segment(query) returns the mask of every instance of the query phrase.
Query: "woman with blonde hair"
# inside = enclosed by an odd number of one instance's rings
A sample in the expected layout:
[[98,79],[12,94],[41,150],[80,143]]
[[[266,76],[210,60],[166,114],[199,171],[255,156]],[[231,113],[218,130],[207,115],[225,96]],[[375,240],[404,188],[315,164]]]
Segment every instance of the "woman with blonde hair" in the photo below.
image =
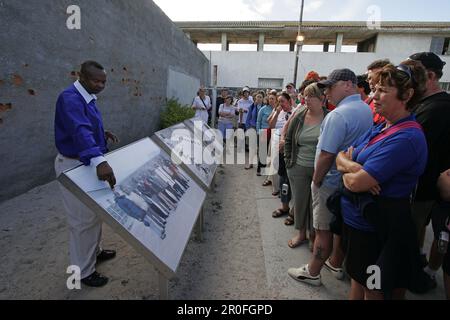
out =
[[285,140],[284,155],[287,172],[291,187],[293,196],[293,221],[298,232],[288,243],[289,247],[294,248],[307,241],[307,231],[309,231],[310,241],[313,242],[312,211],[311,184],[314,171],[314,162],[317,144],[320,133],[320,126],[328,111],[323,105],[324,100],[324,96],[323,92],[315,82],[306,87],[304,91],[306,106],[299,110],[293,117],[287,129]]

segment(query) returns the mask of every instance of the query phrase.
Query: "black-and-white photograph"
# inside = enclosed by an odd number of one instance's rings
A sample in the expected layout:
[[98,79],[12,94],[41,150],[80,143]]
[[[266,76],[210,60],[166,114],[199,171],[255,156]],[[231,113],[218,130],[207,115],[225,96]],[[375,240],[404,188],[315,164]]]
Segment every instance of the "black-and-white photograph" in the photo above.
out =
[[116,169],[117,184],[112,191],[107,184],[96,179],[95,175],[88,173],[93,169],[88,166],[81,166],[65,173],[70,180],[89,195],[90,199],[97,203],[125,229],[173,271],[175,272],[205,197],[205,192],[191,179],[187,173],[173,163],[170,157],[151,140],[147,138],[111,153],[107,158],[112,167]]
[[171,156],[174,162],[180,161],[185,164],[188,169],[208,188],[209,188],[213,179],[219,160],[220,153],[215,154],[213,148],[204,144],[204,142],[199,138],[194,136],[193,132],[182,122],[171,127],[162,130],[155,133],[156,138]]
[[208,124],[204,122],[197,118],[193,118],[183,121],[189,129],[193,132],[196,137],[202,141],[202,145],[206,148],[210,150],[215,149],[214,152],[219,152],[217,153],[222,154],[223,150],[223,143],[222,145],[223,138],[219,130],[211,128]]

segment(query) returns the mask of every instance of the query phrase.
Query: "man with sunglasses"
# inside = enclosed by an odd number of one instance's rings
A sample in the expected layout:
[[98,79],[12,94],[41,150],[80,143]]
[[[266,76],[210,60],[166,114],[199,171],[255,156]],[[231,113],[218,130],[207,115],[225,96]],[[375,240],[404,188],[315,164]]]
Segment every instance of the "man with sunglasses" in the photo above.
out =
[[[410,55],[409,59],[419,61],[426,68],[427,74],[426,91],[422,100],[413,110],[415,114],[417,122],[423,127],[427,142],[428,150],[428,157],[427,166],[423,175],[420,177],[412,208],[412,213],[417,229],[420,246],[423,247],[426,226],[433,217],[432,212],[438,211],[440,205],[442,204],[437,186],[437,182],[440,174],[450,168],[450,150],[448,147],[450,140],[450,95],[440,88],[439,81],[443,74],[443,68],[446,63],[440,59],[437,55],[431,52],[421,52]],[[426,291],[436,286],[435,277],[436,272],[442,264],[443,259],[443,255],[438,253],[437,246],[437,242],[439,235],[436,234],[430,252],[429,262],[427,264],[426,254],[422,252],[424,261],[425,271],[430,277],[433,285],[428,288],[422,288],[418,291]]]

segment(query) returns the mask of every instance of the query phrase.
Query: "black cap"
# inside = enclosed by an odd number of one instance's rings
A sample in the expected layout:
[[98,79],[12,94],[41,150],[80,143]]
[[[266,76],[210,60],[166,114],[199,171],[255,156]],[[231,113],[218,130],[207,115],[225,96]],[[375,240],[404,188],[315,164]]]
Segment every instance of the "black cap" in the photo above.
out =
[[417,61],[420,61],[426,69],[431,69],[442,70],[446,62],[442,61],[435,53],[431,52],[419,52],[421,53],[416,53],[410,56],[409,59]]
[[318,86],[322,88],[328,87],[331,86],[339,81],[352,81],[353,84],[357,84],[357,78],[355,74],[352,70],[348,69],[337,69],[333,71],[332,71],[330,75],[328,76],[327,80],[325,80],[318,82]]
[[292,83],[288,83],[285,87],[292,86],[290,87],[295,88],[295,85]]

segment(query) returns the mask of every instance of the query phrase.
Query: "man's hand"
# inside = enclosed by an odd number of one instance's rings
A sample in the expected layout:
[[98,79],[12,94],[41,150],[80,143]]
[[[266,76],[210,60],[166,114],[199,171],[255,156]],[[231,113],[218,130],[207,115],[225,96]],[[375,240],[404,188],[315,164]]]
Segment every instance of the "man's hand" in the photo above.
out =
[[109,131],[105,131],[105,137],[106,141],[110,140],[114,143],[118,143],[119,141],[118,137],[116,135]]
[[99,180],[103,181],[107,181],[112,189],[113,189],[116,183],[116,178],[115,178],[113,170],[106,161],[101,163],[97,166],[97,175]]

